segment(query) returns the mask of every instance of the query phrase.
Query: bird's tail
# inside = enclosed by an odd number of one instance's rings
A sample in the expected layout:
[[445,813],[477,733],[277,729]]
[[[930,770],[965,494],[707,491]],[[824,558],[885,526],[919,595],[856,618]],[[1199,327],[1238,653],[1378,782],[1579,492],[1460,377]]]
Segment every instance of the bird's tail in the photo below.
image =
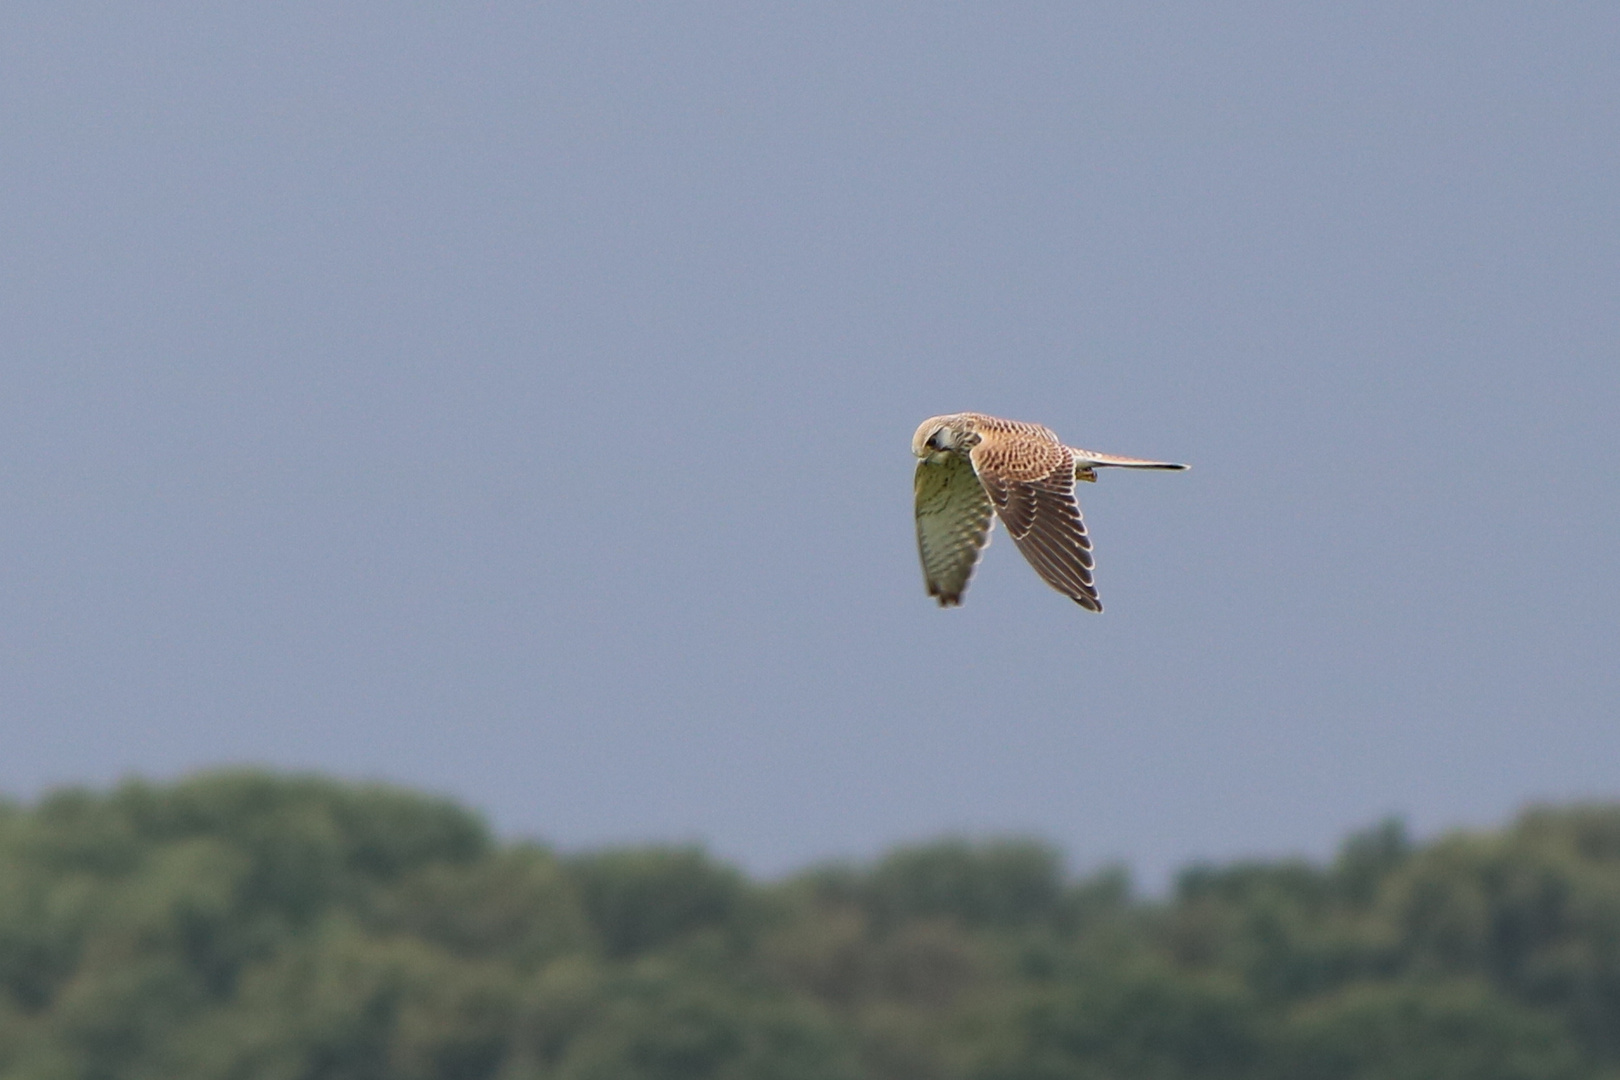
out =
[[1190,467],[1185,464],[1112,455],[1071,447],[1074,458],[1077,477],[1084,479],[1096,479],[1092,470],[1098,467],[1116,467],[1140,469],[1173,470],[1185,470]]

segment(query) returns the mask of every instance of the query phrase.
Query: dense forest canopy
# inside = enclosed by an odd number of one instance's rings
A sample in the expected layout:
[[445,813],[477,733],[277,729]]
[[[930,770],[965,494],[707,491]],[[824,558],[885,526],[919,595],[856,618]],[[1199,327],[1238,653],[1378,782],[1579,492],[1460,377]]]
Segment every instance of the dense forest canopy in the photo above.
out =
[[1555,1080],[1620,1076],[1620,805],[1531,809],[1500,833],[1457,833],[1418,847],[1392,822],[1350,837],[1330,865],[1287,860],[1189,868],[1164,900],[1137,898],[1117,869],[1071,880],[1054,849],[1034,841],[940,842],[898,850],[871,865],[818,867],[783,881],[759,883],[691,848],[642,848],[564,857],[533,843],[500,843],[473,813],[399,788],[230,771],[163,786],[130,782],[107,794],[73,789],[0,810],[0,1078],[316,1080],[653,1080],[714,1077],[729,1080],[1218,1080]]

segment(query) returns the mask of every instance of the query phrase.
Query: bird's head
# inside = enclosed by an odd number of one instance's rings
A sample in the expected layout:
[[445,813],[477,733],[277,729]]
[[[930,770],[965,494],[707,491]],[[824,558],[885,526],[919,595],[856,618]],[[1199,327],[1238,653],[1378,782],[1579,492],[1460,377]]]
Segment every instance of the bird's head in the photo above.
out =
[[919,426],[913,438],[912,449],[915,457],[933,460],[944,453],[963,453],[978,441],[968,419],[960,414],[932,417]]

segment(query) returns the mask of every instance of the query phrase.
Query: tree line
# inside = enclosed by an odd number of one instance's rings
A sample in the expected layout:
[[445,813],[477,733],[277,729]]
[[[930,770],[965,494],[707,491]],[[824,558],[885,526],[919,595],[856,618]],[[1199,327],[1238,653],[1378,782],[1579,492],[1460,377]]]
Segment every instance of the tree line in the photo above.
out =
[[1165,898],[1140,898],[1117,868],[1071,878],[1054,848],[1032,840],[944,841],[899,849],[871,864],[818,866],[781,881],[757,882],[695,848],[654,847],[562,855],[536,843],[499,841],[478,816],[448,801],[385,786],[233,770],[161,785],[133,781],[110,791],[60,790],[31,805],[0,805],[0,1077],[33,1080],[1077,1080],[1620,1080],[1620,805],[1531,808],[1502,831],[1451,834],[1418,846],[1392,821],[1348,837],[1332,861],[1270,860],[1188,868]]

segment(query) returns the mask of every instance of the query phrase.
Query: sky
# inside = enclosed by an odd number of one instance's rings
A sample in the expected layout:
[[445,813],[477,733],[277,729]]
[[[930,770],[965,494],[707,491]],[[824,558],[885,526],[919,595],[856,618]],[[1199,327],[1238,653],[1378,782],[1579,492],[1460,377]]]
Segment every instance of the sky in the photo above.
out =
[[[1077,869],[1123,860],[1150,889],[1190,861],[1329,854],[1348,832],[1398,814],[1417,835],[1500,824],[1528,802],[1620,798],[1620,8],[1612,4],[801,4],[9,3],[0,17],[0,791],[27,800],[50,788],[248,763],[406,784],[467,802],[507,834],[574,848],[691,841],[766,876],[949,834],[1043,836]],[[1192,463],[1190,473],[1109,473],[1082,491],[1106,614],[1089,614],[1042,584],[1001,532],[958,610],[926,597],[913,541],[910,435],[924,417],[965,409],[1043,423],[1080,447]]]

